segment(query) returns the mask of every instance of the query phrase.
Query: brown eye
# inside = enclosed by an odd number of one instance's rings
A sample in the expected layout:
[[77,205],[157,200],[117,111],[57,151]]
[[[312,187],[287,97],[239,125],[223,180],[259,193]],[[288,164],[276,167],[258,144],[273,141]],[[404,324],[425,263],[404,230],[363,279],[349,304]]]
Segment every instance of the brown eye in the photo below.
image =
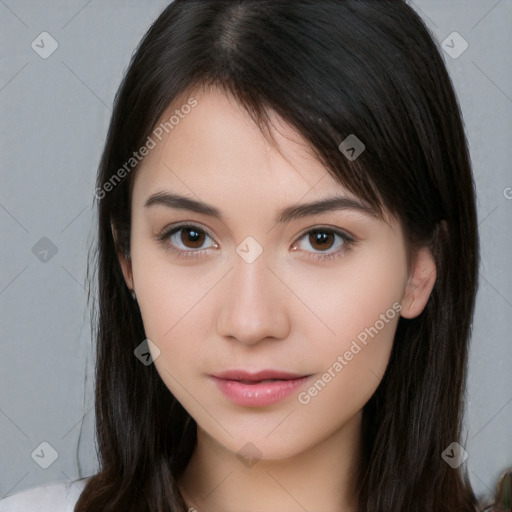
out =
[[181,232],[180,241],[187,247],[193,249],[200,249],[204,242],[204,238],[205,233],[192,227],[182,227],[175,232]]
[[[321,261],[325,261],[342,256],[355,244],[356,240],[352,237],[344,232],[337,229],[325,228],[320,227],[306,232],[299,240],[306,240],[313,250],[309,250],[303,249],[303,251],[312,254],[311,258]],[[295,244],[293,250],[295,250],[299,244]],[[336,244],[336,238],[340,241]]]
[[315,230],[310,232],[309,241],[314,249],[321,251],[330,249],[334,245],[335,239],[334,233],[323,230]]
[[[203,230],[194,225],[183,225],[175,226],[165,230],[158,236],[158,240],[162,243],[165,249],[178,256],[189,257],[201,256],[208,252],[209,247],[217,248],[218,246],[211,236]],[[210,238],[213,242],[210,246],[205,245],[206,238]]]

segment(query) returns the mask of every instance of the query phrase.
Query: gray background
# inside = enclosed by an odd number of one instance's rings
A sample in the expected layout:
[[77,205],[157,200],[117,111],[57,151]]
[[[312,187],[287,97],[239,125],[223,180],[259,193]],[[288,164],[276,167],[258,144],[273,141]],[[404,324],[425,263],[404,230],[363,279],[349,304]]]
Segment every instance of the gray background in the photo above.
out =
[[[1,104],[0,273],[0,368],[2,385],[0,391],[0,498],[39,485],[92,475],[97,469],[94,435],[93,386],[94,353],[86,304],[85,275],[88,251],[94,235],[92,206],[95,174],[108,124],[113,98],[133,50],[152,21],[168,2],[163,0],[68,1],[0,0],[0,100]],[[418,0],[410,3],[425,20],[440,44],[455,30],[468,42],[469,48],[456,59],[443,52],[461,104],[470,145],[476,183],[482,251],[481,275],[471,348],[465,429],[468,471],[477,494],[490,496],[502,471],[512,467],[512,345],[511,341],[512,289],[511,254],[512,188],[512,0]],[[30,45],[45,30],[59,43],[56,51],[44,60]],[[41,467],[41,442],[48,442],[59,456],[47,470]],[[45,255],[32,249],[44,236],[51,240],[58,252]],[[51,450],[44,449],[47,459]]]

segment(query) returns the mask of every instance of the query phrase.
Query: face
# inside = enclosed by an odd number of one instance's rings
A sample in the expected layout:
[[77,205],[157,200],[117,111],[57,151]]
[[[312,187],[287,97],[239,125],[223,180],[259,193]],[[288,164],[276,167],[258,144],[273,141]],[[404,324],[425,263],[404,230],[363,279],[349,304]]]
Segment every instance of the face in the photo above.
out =
[[[386,368],[399,316],[413,316],[421,310],[433,284],[432,266],[418,264],[416,274],[407,272],[406,247],[400,223],[387,217],[387,223],[366,211],[362,202],[330,176],[298,133],[274,116],[276,149],[234,100],[215,90],[192,95],[198,103],[171,128],[149,153],[135,176],[132,201],[131,261],[120,259],[127,284],[135,290],[147,337],[153,344],[154,363],[161,378],[207,436],[234,453],[251,442],[260,456],[271,460],[290,457],[315,446],[360,418],[361,410],[377,388]],[[343,199],[338,208],[281,218],[283,210],[336,197]],[[211,207],[210,212],[183,208],[184,204],[170,199],[172,193]],[[163,118],[169,119],[177,107],[173,106]],[[415,280],[428,274],[430,280]]]

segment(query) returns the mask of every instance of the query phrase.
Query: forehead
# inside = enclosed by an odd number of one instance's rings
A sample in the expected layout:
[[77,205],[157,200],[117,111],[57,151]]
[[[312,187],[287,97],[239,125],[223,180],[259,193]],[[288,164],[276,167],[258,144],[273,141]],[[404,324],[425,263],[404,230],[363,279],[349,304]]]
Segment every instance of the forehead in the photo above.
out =
[[[235,191],[240,187],[255,194],[259,190],[266,190],[266,195],[288,193],[297,200],[306,195],[334,192],[355,198],[348,190],[335,180],[314,154],[310,146],[298,132],[274,113],[269,112],[273,137],[267,137],[246,111],[234,98],[215,88],[195,90],[180,96],[165,112],[156,127],[159,131],[151,135],[156,145],[144,159],[135,176],[134,191],[149,193],[156,187],[175,184],[181,188],[188,186],[192,193],[212,195],[212,191]],[[184,107],[195,102],[195,107]]]

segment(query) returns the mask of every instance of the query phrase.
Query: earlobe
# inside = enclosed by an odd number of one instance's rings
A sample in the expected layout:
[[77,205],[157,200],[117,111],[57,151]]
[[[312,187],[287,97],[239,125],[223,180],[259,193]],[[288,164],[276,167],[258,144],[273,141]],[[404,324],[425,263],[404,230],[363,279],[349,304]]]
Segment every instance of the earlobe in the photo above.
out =
[[413,266],[404,293],[402,304],[401,316],[410,319],[414,318],[421,314],[429,298],[435,283],[437,275],[435,261],[431,251],[425,247],[419,250],[416,254]]
[[125,281],[129,289],[132,291],[134,287],[133,283],[132,264],[130,256],[126,254],[120,249],[119,245],[116,231],[114,227],[111,222],[111,229],[115,247],[117,258],[119,262],[123,275]]

